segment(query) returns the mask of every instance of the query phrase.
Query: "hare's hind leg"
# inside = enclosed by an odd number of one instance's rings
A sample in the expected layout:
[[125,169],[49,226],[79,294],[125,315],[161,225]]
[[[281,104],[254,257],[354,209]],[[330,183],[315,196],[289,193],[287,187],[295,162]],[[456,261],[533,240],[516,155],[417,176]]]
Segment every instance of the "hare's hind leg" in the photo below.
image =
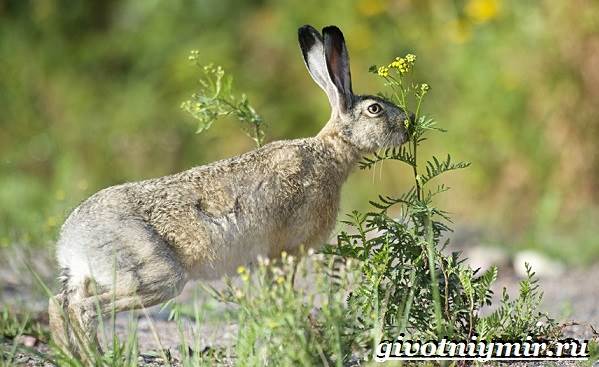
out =
[[167,301],[177,295],[173,293],[173,287],[170,281],[163,284],[164,292],[157,292],[153,289],[150,291],[139,290],[139,293],[133,294],[128,293],[110,292],[90,296],[71,303],[68,307],[68,311],[69,317],[75,336],[70,342],[74,345],[78,355],[86,362],[94,358],[95,355],[102,355],[102,350],[97,335],[98,324],[99,318],[103,318],[115,313],[148,307]]
[[67,297],[66,293],[62,292],[50,298],[48,307],[49,325],[52,339],[57,346],[65,353],[69,353],[72,348],[69,335],[68,317],[66,317],[66,301]]
[[85,302],[81,299],[81,292],[68,292],[64,291],[50,298],[48,310],[49,316],[49,323],[52,339],[58,348],[64,353],[70,357],[75,356],[80,358],[88,364],[91,364],[93,354],[101,354],[101,349],[97,340],[96,330],[97,328],[94,317],[94,311],[87,307],[81,307]]
[[99,318],[109,315],[112,311],[117,312],[155,305],[178,295],[187,279],[187,273],[169,244],[165,241],[146,223],[138,219],[122,219],[107,220],[91,225],[87,222],[75,223],[63,230],[59,246],[59,262],[68,276],[65,282],[68,291],[65,303],[68,316],[66,326],[70,328],[70,342],[82,358],[92,358],[99,354],[99,347],[97,339],[97,326]]

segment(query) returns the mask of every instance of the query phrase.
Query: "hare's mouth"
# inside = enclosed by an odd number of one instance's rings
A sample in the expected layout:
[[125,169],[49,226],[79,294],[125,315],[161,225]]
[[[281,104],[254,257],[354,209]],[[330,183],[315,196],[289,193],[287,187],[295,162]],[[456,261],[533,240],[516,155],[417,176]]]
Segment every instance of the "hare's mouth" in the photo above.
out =
[[405,127],[402,121],[401,125],[398,125],[394,127],[392,134],[390,134],[390,137],[386,145],[388,147],[397,147],[402,145],[406,142],[407,142],[409,137],[407,129]]
[[401,146],[402,145],[408,141],[408,134],[406,129],[401,129],[401,130],[397,135],[397,140],[395,145],[397,146]]

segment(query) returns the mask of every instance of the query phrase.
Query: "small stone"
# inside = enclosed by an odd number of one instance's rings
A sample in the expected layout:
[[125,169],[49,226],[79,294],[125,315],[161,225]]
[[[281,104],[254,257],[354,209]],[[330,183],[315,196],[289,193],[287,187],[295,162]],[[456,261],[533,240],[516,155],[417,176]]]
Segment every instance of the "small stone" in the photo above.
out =
[[517,253],[514,257],[513,264],[514,270],[519,277],[526,277],[526,268],[525,264],[528,263],[533,271],[539,278],[554,278],[563,274],[564,270],[564,265],[558,261],[552,259],[543,254],[533,250],[524,250]]
[[493,265],[500,266],[508,264],[509,262],[507,253],[498,247],[481,245],[468,248],[464,251],[464,255],[467,259],[467,263],[474,269],[480,268],[481,273],[487,270]]
[[17,337],[17,343],[18,343],[30,348],[34,347],[37,343],[38,340],[35,337],[27,335],[21,335]]

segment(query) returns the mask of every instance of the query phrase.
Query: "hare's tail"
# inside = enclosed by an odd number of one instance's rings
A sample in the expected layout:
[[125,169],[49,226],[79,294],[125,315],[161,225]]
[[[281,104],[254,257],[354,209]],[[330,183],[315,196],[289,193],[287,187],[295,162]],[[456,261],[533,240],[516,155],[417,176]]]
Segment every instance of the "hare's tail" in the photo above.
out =
[[61,286],[60,292],[54,296],[50,297],[48,309],[50,330],[54,343],[65,353],[69,353],[72,349],[72,332],[69,323],[69,317],[68,313],[69,305],[69,301],[73,291],[69,289],[69,272],[67,268],[62,268],[58,278],[60,282]]

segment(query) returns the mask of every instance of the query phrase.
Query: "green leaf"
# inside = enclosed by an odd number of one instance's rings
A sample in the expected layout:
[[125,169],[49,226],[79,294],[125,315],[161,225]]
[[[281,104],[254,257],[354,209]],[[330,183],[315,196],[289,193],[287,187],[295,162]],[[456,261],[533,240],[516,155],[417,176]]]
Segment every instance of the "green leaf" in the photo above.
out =
[[373,167],[376,163],[386,160],[395,160],[400,161],[412,167],[416,166],[416,162],[414,156],[410,152],[408,147],[404,145],[405,146],[398,147],[388,148],[381,154],[377,152],[373,154],[373,158],[364,157],[359,163],[359,169],[369,169]]
[[468,162],[463,162],[451,163],[451,157],[448,153],[446,160],[440,160],[435,156],[432,157],[432,160],[427,161],[426,166],[426,174],[422,175],[421,178],[422,185],[425,185],[429,181],[438,176],[446,172],[467,167],[471,164]]
[[191,114],[199,122],[195,133],[200,133],[212,127],[213,123],[221,116],[234,115],[241,122],[241,126],[244,132],[255,142],[258,147],[262,146],[264,141],[264,133],[262,119],[250,104],[246,95],[242,94],[237,98],[233,92],[233,77],[225,73],[222,67],[211,64],[200,66],[202,73],[199,82],[200,87],[198,91],[192,95],[190,99],[185,101],[181,104],[181,108]]

